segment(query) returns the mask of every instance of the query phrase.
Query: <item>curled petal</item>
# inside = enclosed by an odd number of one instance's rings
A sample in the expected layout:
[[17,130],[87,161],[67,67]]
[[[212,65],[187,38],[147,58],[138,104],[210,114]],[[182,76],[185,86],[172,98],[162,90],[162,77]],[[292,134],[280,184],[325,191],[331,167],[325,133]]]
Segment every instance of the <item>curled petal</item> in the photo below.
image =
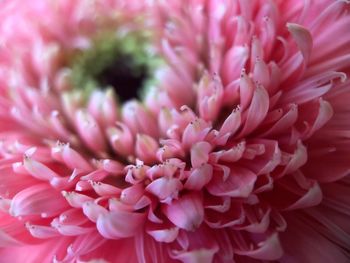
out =
[[304,136],[307,138],[311,137],[314,133],[325,125],[332,117],[334,112],[333,113],[333,109],[330,103],[326,101],[325,102],[322,98],[320,99],[319,100],[319,107],[317,116],[314,122],[310,128],[306,133]]
[[264,119],[265,118],[269,108],[269,98],[268,94],[264,88],[262,87],[257,87],[254,92],[254,93],[250,107],[249,107],[243,130],[241,131],[240,136],[243,136],[248,134],[252,132],[255,128],[259,126],[260,124]]
[[264,241],[258,244],[258,248],[251,250],[245,250],[247,251],[239,250],[234,250],[235,253],[239,255],[244,255],[253,258],[261,260],[276,260],[280,258],[283,254],[283,251],[280,242],[278,238],[278,234],[274,233]]
[[85,159],[82,155],[73,149],[67,144],[63,144],[59,143],[54,147],[52,148],[51,153],[52,157],[57,160],[60,161],[64,162],[69,168],[74,169],[78,169],[82,171],[89,171],[93,168],[92,167]]
[[144,106],[139,103],[135,101],[130,101],[125,103],[122,110],[122,118],[125,124],[127,124],[131,131],[135,134],[139,133],[143,133],[149,135],[153,137],[158,137],[158,128],[157,123],[153,116]]
[[108,239],[117,239],[135,236],[138,232],[142,229],[145,217],[145,214],[141,213],[137,213],[124,211],[113,211],[108,213],[100,215],[97,220],[96,225],[97,229],[102,236]]
[[173,228],[166,229],[148,230],[147,229],[147,233],[153,237],[156,241],[160,242],[171,243],[177,238],[179,230],[177,227],[173,227]]
[[248,197],[252,191],[257,177],[254,173],[249,170],[245,168],[239,167],[234,167],[226,180],[223,176],[218,174],[214,174],[212,179],[207,186],[208,191],[212,194],[216,196],[244,197]]
[[250,104],[254,93],[255,87],[254,83],[253,82],[250,78],[245,72],[245,70],[243,70],[241,74],[239,86],[240,86],[240,105],[242,109],[242,111],[248,108],[249,104]]
[[300,25],[293,23],[287,23],[287,27],[289,32],[291,33],[299,48],[307,64],[307,61],[308,63],[310,57],[313,44],[313,40],[310,32],[304,27]]
[[24,166],[29,173],[34,177],[41,180],[48,181],[55,177],[60,177],[56,173],[49,168],[43,164],[32,159],[32,158],[25,156],[23,163],[24,163]]
[[306,190],[306,192],[297,200],[292,204],[288,206],[285,210],[293,210],[303,208],[316,206],[321,203],[322,199],[322,193],[321,189],[319,185],[316,181],[313,180],[307,179],[300,173],[295,173],[294,176],[297,183],[301,188]]
[[185,185],[183,186],[187,189],[194,190],[200,190],[211,180],[213,172],[213,169],[212,165],[208,164],[203,164],[203,165],[197,168],[193,169],[193,170],[187,179]]
[[144,189],[142,184],[136,184],[124,189],[121,193],[120,198],[121,201],[127,204],[135,204],[141,198],[144,193]]
[[50,226],[54,227],[61,235],[68,236],[79,236],[90,232],[94,229],[91,227],[83,227],[75,225],[63,225],[59,223],[57,219],[54,219]]
[[241,113],[240,108],[235,108],[230,115],[226,118],[219,131],[219,136],[223,136],[227,134],[234,135],[236,131],[237,131],[241,124]]
[[222,161],[231,162],[235,162],[241,159],[246,149],[246,143],[243,141],[228,150],[223,150],[218,152],[214,152],[210,154],[211,159],[215,160],[216,162],[220,160]]
[[99,182],[96,182],[90,181],[90,183],[97,194],[101,196],[111,196],[120,194],[122,191],[121,189],[116,187],[112,185]]
[[196,119],[188,124],[183,133],[182,138],[182,142],[185,147],[185,148],[189,148],[194,144],[197,142],[202,141],[206,136],[210,130],[210,128],[206,122],[204,120],[200,119]]
[[259,59],[260,60],[257,60],[254,67],[253,76],[255,81],[260,84],[267,89],[268,89],[270,82],[270,74],[268,66],[265,62]]
[[224,83],[228,83],[238,78],[241,71],[244,67],[249,57],[249,48],[246,46],[233,46],[232,48],[228,50],[225,56],[222,68],[222,72],[223,78]]
[[192,146],[191,151],[191,161],[192,167],[196,168],[199,167],[204,164],[209,160],[209,152],[211,151],[212,147],[208,142],[199,142]]
[[59,236],[59,232],[54,228],[50,226],[33,225],[29,223],[26,223],[26,227],[30,233],[33,237],[41,239],[45,239]]
[[203,221],[204,217],[204,210],[202,202],[201,197],[194,193],[182,196],[179,200],[173,200],[171,204],[163,206],[163,210],[165,214],[172,223],[180,228],[188,231],[192,231],[199,227]]
[[198,249],[186,252],[177,252],[176,254],[174,250],[173,253],[172,257],[176,259],[180,260],[184,263],[195,263],[199,262],[204,263],[209,263],[213,262],[213,259],[215,255],[219,249],[218,247],[213,247],[215,248],[208,249],[206,248]]
[[79,110],[76,114],[76,122],[79,133],[81,137],[85,143],[91,150],[96,152],[99,153],[105,152],[106,148],[106,144],[104,134],[103,134],[99,125],[96,121],[89,113],[82,110]]
[[60,194],[60,193],[52,189],[49,185],[45,184],[40,184],[29,187],[15,195],[11,202],[11,205],[9,211],[11,215],[16,216],[34,215],[38,215],[42,217],[48,217],[56,215],[66,208],[67,208],[67,204],[64,199]]
[[86,203],[85,201],[82,207],[84,215],[86,215],[92,222],[96,222],[99,216],[107,213],[107,210],[101,206],[92,201],[87,201]]
[[77,192],[72,192],[62,191],[62,195],[65,197],[69,204],[70,205],[73,207],[78,208],[82,207],[85,202],[93,200],[92,199],[92,198],[86,195],[75,193]]
[[146,190],[157,196],[160,200],[161,202],[165,202],[167,203],[171,202],[171,200],[175,198],[175,200],[178,196],[179,191],[182,189],[182,184],[179,179],[175,178],[169,178],[163,177],[158,179],[157,179],[150,183],[146,188]]
[[116,127],[112,127],[107,130],[107,131],[109,138],[110,143],[114,151],[119,154],[125,156],[131,155],[133,153],[134,147],[134,139],[132,134],[128,126],[122,123],[117,123]]
[[159,147],[158,143],[156,140],[149,136],[144,134],[137,134],[136,138],[136,142],[135,151],[138,158],[142,160],[146,163],[151,163],[157,160],[156,155],[157,151]]

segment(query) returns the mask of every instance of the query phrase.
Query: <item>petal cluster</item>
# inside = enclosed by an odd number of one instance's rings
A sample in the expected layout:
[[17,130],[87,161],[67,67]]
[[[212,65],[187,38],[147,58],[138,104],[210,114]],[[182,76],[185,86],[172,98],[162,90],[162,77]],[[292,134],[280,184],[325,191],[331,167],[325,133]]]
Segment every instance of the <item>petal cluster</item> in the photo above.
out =
[[[0,5],[0,259],[9,262],[260,262],[278,260],[282,262],[345,262],[349,260],[350,230],[346,219],[350,212],[349,180],[350,162],[350,83],[347,77],[350,72],[350,2],[341,0],[233,1],[216,0],[126,1],[111,0],[95,1],[34,1],[26,3],[4,0]],[[69,55],[91,48],[93,36],[106,29],[118,36],[124,32],[151,31],[153,51],[166,61],[155,71],[153,84],[142,98],[120,103],[113,89],[95,89],[88,94],[70,85]]]

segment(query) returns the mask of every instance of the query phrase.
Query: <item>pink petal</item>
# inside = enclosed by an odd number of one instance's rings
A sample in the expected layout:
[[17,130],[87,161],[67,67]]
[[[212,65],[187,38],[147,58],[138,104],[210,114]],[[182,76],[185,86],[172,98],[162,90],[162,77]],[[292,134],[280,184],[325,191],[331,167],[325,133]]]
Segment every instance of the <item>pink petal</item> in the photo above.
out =
[[32,176],[38,179],[46,181],[50,181],[51,179],[55,177],[59,177],[59,175],[57,174],[48,167],[45,165],[41,163],[36,161],[29,157],[25,157],[23,162],[26,169]]
[[174,228],[166,229],[152,230],[148,230],[147,233],[153,237],[156,241],[160,242],[171,243],[177,238],[179,230],[177,227],[172,227]]
[[115,211],[103,214],[98,217],[96,224],[97,229],[102,236],[108,239],[116,239],[130,237],[134,236],[142,229],[145,217],[145,214],[122,211]]
[[262,87],[257,87],[254,93],[250,107],[249,107],[243,130],[240,132],[239,136],[241,137],[246,135],[254,131],[264,119],[265,118],[269,108],[269,98],[268,94],[264,88]]
[[27,222],[26,227],[30,233],[33,237],[41,239],[45,239],[59,236],[59,232],[54,228],[50,226],[33,225]]
[[222,176],[217,174],[213,176],[211,182],[207,186],[208,191],[213,195],[218,196],[242,197],[248,197],[251,193],[253,189],[256,179],[256,175],[248,169],[240,167],[233,167],[230,174],[226,180]]
[[122,123],[117,122],[116,127],[110,127],[107,131],[109,138],[110,143],[116,153],[126,156],[130,155],[133,153],[134,149],[134,139],[132,134],[128,126],[123,123]]
[[89,202],[85,202],[82,207],[84,215],[86,215],[91,221],[96,222],[99,216],[107,213],[107,210],[101,206],[92,201],[87,201]]
[[202,202],[201,198],[197,194],[191,193],[183,196],[177,200],[173,200],[171,204],[162,206],[163,211],[170,221],[180,228],[184,229],[188,231],[194,230],[201,225],[204,217],[204,211]]
[[185,185],[183,186],[187,189],[194,190],[200,190],[211,180],[213,172],[213,167],[209,164],[203,164],[203,165],[193,170],[187,179]]
[[237,131],[241,124],[241,112],[239,108],[235,108],[230,115],[226,118],[219,131],[219,136],[223,136],[227,134],[234,135],[236,131]]
[[101,129],[99,125],[96,121],[88,112],[81,110],[79,110],[76,114],[76,122],[79,133],[84,142],[90,150],[94,151],[98,153],[102,153],[106,151],[106,143]]
[[[0,247],[2,248],[7,247],[11,247],[15,246],[22,245],[22,243],[11,236],[2,230],[0,228]],[[1,256],[1,251],[0,254]]]
[[256,259],[263,260],[276,260],[280,258],[283,254],[283,251],[277,233],[274,233],[264,241],[258,244],[258,248],[251,250],[248,251],[236,250],[234,252],[239,255],[243,255],[251,257]]
[[143,134],[137,134],[136,138],[136,142],[135,151],[138,158],[146,163],[151,163],[157,161],[156,154],[159,147],[158,142],[153,138],[147,135]]
[[191,149],[191,161],[192,167],[196,168],[199,167],[204,164],[209,160],[209,154],[212,148],[212,146],[207,142],[199,142],[195,144],[194,144]]
[[15,195],[11,202],[10,210],[10,214],[14,216],[37,215],[43,217],[50,217],[58,214],[63,210],[67,208],[67,204],[65,200],[61,195],[61,194],[46,184],[40,184],[29,187]]
[[304,27],[300,25],[293,23],[287,23],[287,27],[289,32],[291,33],[299,48],[307,64],[307,61],[308,63],[310,57],[313,44],[313,40],[311,35],[309,31]]
[[77,192],[70,192],[62,191],[62,196],[64,196],[69,204],[70,205],[73,207],[78,208],[82,207],[85,202],[92,200],[92,198],[86,195],[75,193]]
[[171,202],[171,200],[175,198],[175,200],[178,196],[179,191],[183,188],[182,184],[179,179],[175,178],[170,178],[162,177],[158,179],[157,179],[152,182],[146,187],[146,191],[150,192],[159,198],[161,202],[165,202],[167,203]]

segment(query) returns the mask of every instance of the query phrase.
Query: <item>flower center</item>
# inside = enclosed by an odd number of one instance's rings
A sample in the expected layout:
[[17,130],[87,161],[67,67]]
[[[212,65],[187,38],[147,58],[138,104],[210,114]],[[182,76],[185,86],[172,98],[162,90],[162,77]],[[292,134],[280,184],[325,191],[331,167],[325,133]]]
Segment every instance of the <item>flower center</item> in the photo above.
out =
[[121,36],[104,33],[93,39],[91,47],[85,50],[77,52],[73,57],[71,64],[72,72],[72,83],[75,88],[82,89],[88,92],[98,88],[103,89],[112,87],[116,92],[121,103],[131,99],[139,97],[143,90],[147,86],[151,79],[152,73],[159,58],[149,52],[148,45],[147,36],[137,33],[127,33]]
[[128,54],[119,54],[112,63],[108,65],[96,76],[96,80],[104,87],[110,86],[114,88],[119,97],[121,101],[125,101],[129,100],[138,96],[140,91],[144,85],[149,76],[149,71],[146,65],[137,65],[134,60],[133,56]]

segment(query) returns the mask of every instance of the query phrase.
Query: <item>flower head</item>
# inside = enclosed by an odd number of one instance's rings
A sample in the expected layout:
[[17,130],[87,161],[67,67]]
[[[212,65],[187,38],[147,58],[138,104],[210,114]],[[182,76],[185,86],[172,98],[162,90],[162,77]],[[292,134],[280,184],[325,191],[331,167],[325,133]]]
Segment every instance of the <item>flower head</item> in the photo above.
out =
[[350,233],[346,218],[349,214],[350,124],[350,83],[346,76],[350,73],[350,7],[348,1],[298,1],[230,1],[218,0],[124,1],[114,0],[92,1],[33,1],[26,3],[5,0],[0,3],[0,198],[0,259],[6,262],[262,262],[277,260],[281,262],[344,262],[349,260]]

